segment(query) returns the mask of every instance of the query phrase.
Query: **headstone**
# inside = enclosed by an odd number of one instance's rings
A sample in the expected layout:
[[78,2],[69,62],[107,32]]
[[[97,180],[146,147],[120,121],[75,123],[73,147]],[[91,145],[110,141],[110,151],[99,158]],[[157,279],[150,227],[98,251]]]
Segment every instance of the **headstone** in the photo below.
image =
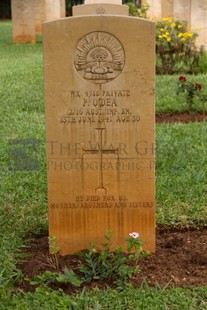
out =
[[109,15],[107,14],[116,15],[128,15],[128,6],[126,5],[122,5],[122,1],[120,0],[116,0],[112,1],[108,0],[95,0],[97,1],[91,0],[85,0],[85,5],[83,5],[73,6],[73,16],[88,15]]
[[149,4],[149,10],[147,12],[147,16],[151,19],[160,20],[162,15],[162,9],[161,0],[155,0],[157,1],[151,0],[146,0],[142,1],[143,5],[145,3]]
[[72,10],[73,12],[73,16],[88,15],[128,15],[128,13],[129,9],[127,5],[116,4],[112,3],[103,3],[103,0],[102,3],[97,3],[82,5],[73,6]]
[[179,1],[181,0],[174,0],[174,18],[176,19],[185,20],[189,22],[190,22],[191,16],[191,0],[185,0]]
[[201,46],[203,45],[207,50],[207,2],[204,0],[192,0],[191,7],[191,25],[193,30],[198,33],[199,36],[198,37],[196,42],[197,46]]
[[35,22],[35,33],[38,34],[42,34],[42,21],[43,23],[41,12],[41,0],[34,0],[34,6]]
[[105,3],[104,4],[108,3],[109,4],[120,4],[121,6],[122,2],[121,0],[85,0],[84,3],[87,4],[101,3],[101,4]]
[[63,18],[66,16],[66,0],[60,0],[60,17]]
[[34,43],[35,41],[35,35],[34,14],[34,4],[33,0],[12,0],[12,28],[13,42],[16,43]]
[[164,18],[173,17],[174,13],[174,0],[162,0],[162,18]]
[[49,225],[49,236],[55,236],[62,255],[64,255],[88,248],[91,241],[98,245],[104,242],[104,235],[108,229],[112,231],[112,242],[114,246],[120,245],[126,249],[125,240],[129,233],[135,231],[140,233],[140,237],[144,240],[144,248],[151,251],[155,251],[155,214],[154,191],[154,110],[155,24],[150,21],[126,16],[108,15],[85,16],[72,17],[43,24],[44,54],[44,73],[46,116],[47,161],[48,191]]
[[44,20],[47,21],[55,20],[61,18],[65,17],[65,0],[44,0],[45,2],[45,16]]

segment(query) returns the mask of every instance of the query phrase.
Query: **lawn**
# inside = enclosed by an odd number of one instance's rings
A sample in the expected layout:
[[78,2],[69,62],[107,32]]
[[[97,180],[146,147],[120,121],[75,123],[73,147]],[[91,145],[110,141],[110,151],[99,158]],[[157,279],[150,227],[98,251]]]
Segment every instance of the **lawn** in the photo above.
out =
[[[89,291],[85,290],[72,296],[66,295],[59,291],[51,291],[47,288],[38,288],[35,293],[16,292],[15,285],[21,278],[21,274],[16,266],[23,258],[19,250],[30,244],[29,237],[46,233],[48,228],[47,215],[47,201],[45,138],[43,87],[42,43],[17,45],[11,44],[11,22],[0,22],[0,113],[1,117],[0,130],[0,164],[1,168],[0,179],[0,287],[1,300],[0,309],[111,309],[164,309],[207,309],[207,287],[186,289],[178,288],[150,288],[145,285],[139,289],[129,287],[123,292],[110,289],[101,291],[97,290]],[[187,124],[160,124],[156,126],[156,189],[157,225],[185,226],[189,228],[198,228],[207,224],[207,212],[206,207],[207,188],[206,184],[207,176],[207,124],[204,122]],[[179,76],[158,76],[156,82],[156,112],[169,113],[186,111],[185,97],[176,95],[176,83]],[[203,89],[207,88],[207,75],[202,74],[188,78],[203,84]],[[201,110],[198,103],[194,110]],[[23,153],[24,161],[20,160]]]

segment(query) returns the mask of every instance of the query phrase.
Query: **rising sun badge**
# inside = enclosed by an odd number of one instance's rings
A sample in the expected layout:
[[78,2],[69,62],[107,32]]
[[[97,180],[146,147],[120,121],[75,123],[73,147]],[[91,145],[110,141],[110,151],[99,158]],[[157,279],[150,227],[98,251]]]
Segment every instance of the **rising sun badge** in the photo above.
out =
[[76,47],[75,52],[74,58],[75,58],[74,64],[76,69],[83,78],[89,81],[97,84],[101,84],[109,82],[116,78],[122,71],[124,66],[125,60],[125,54],[122,45],[118,39],[114,36],[108,33],[104,32],[93,32],[88,34],[81,38]]

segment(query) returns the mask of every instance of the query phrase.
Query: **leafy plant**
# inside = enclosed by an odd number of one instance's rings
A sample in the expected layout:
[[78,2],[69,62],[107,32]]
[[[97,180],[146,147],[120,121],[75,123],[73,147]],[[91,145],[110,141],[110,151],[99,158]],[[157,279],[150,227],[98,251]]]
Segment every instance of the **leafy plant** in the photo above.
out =
[[66,268],[65,268],[63,272],[63,273],[52,272],[50,271],[46,271],[42,274],[41,275],[37,275],[31,282],[32,285],[44,284],[43,283],[48,285],[48,284],[56,282],[61,283],[69,283],[75,286],[79,287],[82,283],[82,282],[78,277],[73,271]]
[[49,241],[49,246],[51,253],[52,254],[54,255],[54,259],[55,263],[57,269],[59,269],[58,255],[59,255],[60,247],[57,246],[57,243],[56,236],[50,236],[52,237],[48,237]]
[[183,72],[188,73],[193,73],[198,71],[199,63],[201,59],[204,52],[203,49],[197,50],[195,45],[197,34],[191,30],[187,22],[187,21],[174,20],[171,18],[164,18],[156,23],[156,50],[157,58],[156,69],[157,73],[162,74],[170,74]]
[[134,2],[128,2],[127,4],[129,8],[129,15],[132,16],[138,17],[141,18],[147,18],[147,12],[150,6],[148,5],[150,4],[145,3],[141,5],[138,7],[136,6]]
[[75,286],[79,286],[83,283],[88,283],[94,280],[101,280],[106,279],[111,280],[120,288],[126,287],[126,280],[139,272],[140,271],[139,266],[134,267],[128,264],[136,260],[140,257],[141,249],[141,244],[142,242],[139,238],[139,234],[134,232],[129,234],[129,238],[126,239],[128,252],[130,253],[133,248],[135,253],[128,255],[123,252],[121,247],[117,246],[114,252],[111,251],[111,238],[112,236],[111,231],[108,230],[106,235],[104,235],[106,242],[102,246],[103,250],[97,250],[95,247],[93,242],[90,243],[90,249],[87,251],[81,251],[78,255],[82,258],[82,262],[79,266],[78,269],[82,276],[82,280],[81,278],[75,274],[73,270],[64,269],[63,273],[57,272],[46,271],[42,274],[35,277],[31,282],[32,285],[45,284],[49,284],[57,282],[60,283],[69,283]]
[[127,246],[127,250],[129,254],[134,248],[135,252],[140,253],[140,252],[142,248],[141,249],[141,244],[143,244],[143,242],[140,238],[138,233],[137,232],[134,232],[130,233],[128,238],[126,238]]
[[[136,253],[131,255],[127,255],[123,252],[121,247],[117,246],[114,252],[110,250],[111,246],[111,238],[112,236],[111,231],[108,230],[106,235],[104,235],[106,242],[102,246],[103,250],[97,250],[93,242],[90,243],[90,247],[89,251],[80,252],[79,254],[83,261],[83,263],[79,265],[79,269],[83,276],[84,282],[88,283],[94,280],[112,279],[114,283],[115,283],[122,287],[126,284],[126,280],[131,277],[138,272],[139,268],[134,268],[128,265],[128,263],[136,259],[137,259],[137,254],[140,255],[140,249],[137,241]],[[134,245],[132,242],[127,248],[131,250]],[[128,238],[127,240],[128,244],[129,242]]]
[[202,103],[203,107],[203,112],[204,110],[204,104],[207,99],[207,95],[202,94],[201,89],[202,91],[202,84],[195,82],[190,82],[189,80],[188,82],[186,77],[182,75],[181,77],[180,75],[177,85],[177,94],[182,93],[184,93],[186,98],[186,102],[188,105],[190,111],[192,111],[193,103],[194,103],[194,99],[197,97],[198,100]]

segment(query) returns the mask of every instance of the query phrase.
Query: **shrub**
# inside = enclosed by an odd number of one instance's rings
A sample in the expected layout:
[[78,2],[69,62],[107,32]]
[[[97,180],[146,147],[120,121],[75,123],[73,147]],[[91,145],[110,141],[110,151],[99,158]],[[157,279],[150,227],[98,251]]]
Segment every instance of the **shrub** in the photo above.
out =
[[128,2],[127,4],[129,8],[129,15],[132,16],[138,17],[141,18],[147,18],[147,12],[150,6],[149,4],[145,3],[141,5],[139,6],[141,7],[136,7],[135,3],[133,2]]
[[198,73],[199,69],[199,63],[204,52],[202,49],[198,51],[195,45],[197,34],[191,30],[186,21],[182,21],[178,20],[173,21],[172,18],[163,18],[162,21],[158,21],[156,25],[156,52],[157,56],[156,63],[156,72],[159,74],[187,73]]
[[189,111],[192,111],[193,109],[194,100],[197,98],[198,101],[202,104],[203,108],[203,112],[205,112],[205,107],[204,105],[207,100],[207,95],[203,94],[202,91],[202,84],[196,82],[188,81],[187,82],[187,78],[185,76],[181,75],[179,78],[177,85],[177,94],[184,93],[185,95],[186,102],[188,106]]
[[97,280],[109,279],[120,288],[124,288],[126,285],[128,279],[135,275],[140,271],[138,266],[134,267],[128,264],[131,262],[136,261],[143,255],[141,245],[143,241],[139,238],[139,234],[135,232],[130,233],[128,238],[126,238],[127,248],[128,253],[135,249],[135,253],[127,255],[122,252],[122,248],[119,246],[116,247],[114,253],[111,249],[111,241],[112,233],[108,230],[106,235],[104,235],[106,241],[102,246],[103,249],[100,250],[96,249],[93,242],[90,243],[90,247],[89,251],[83,251],[79,253],[80,256],[84,262],[79,266],[79,270],[83,276],[82,281],[88,283],[92,281]]

